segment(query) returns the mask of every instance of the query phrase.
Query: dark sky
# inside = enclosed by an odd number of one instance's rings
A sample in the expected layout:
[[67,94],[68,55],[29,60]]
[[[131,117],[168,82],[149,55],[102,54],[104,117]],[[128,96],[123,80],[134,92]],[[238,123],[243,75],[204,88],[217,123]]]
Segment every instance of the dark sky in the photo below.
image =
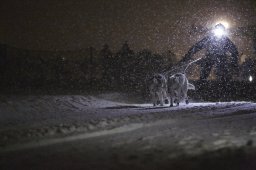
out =
[[208,27],[212,26],[217,20],[221,19],[226,20],[230,23],[231,27],[246,26],[255,22],[255,0],[188,0],[42,0],[1,0],[0,14],[0,42],[18,47],[31,49],[50,50],[81,49],[90,46],[100,49],[107,42],[114,51],[120,47],[126,39],[134,51],[144,48],[148,48],[154,51],[164,51],[171,49],[178,53],[184,49],[186,49],[199,39],[201,36],[189,35],[188,32],[192,24],[201,25]]

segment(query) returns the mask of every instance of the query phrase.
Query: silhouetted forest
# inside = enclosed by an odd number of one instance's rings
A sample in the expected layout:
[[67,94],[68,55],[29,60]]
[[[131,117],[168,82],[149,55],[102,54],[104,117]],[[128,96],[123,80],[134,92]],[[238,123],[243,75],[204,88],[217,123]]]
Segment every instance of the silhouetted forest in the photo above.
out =
[[[160,73],[169,69],[179,61],[177,57],[171,50],[161,54],[155,53],[147,49],[136,52],[132,50],[126,41],[116,53],[112,52],[111,48],[106,44],[99,50],[92,47],[74,51],[41,51],[21,49],[2,44],[0,46],[0,91],[2,94],[45,93],[80,93],[112,91],[125,92],[132,94],[137,94],[145,98],[149,99],[146,83],[146,79],[156,73]],[[210,100],[214,101],[219,100],[256,100],[256,96],[255,81],[249,82],[248,76],[255,78],[255,61],[251,59],[247,59],[240,67],[242,81],[235,81],[227,83],[217,82],[213,80],[205,82],[196,81],[191,81],[196,87],[196,91],[189,91],[189,95],[196,99]],[[194,67],[190,71],[195,72]]]
[[3,89],[22,90],[27,91],[40,90],[53,90],[57,89],[70,90],[80,90],[84,91],[89,90],[108,90],[141,91],[145,86],[145,78],[157,72],[160,72],[164,70],[177,62],[177,58],[173,52],[167,51],[162,54],[158,54],[146,49],[136,52],[131,49],[126,41],[116,53],[112,52],[111,48],[106,44],[99,50],[91,47],[75,51],[37,51],[21,49],[2,44],[0,48],[0,71],[1,80],[0,84]]

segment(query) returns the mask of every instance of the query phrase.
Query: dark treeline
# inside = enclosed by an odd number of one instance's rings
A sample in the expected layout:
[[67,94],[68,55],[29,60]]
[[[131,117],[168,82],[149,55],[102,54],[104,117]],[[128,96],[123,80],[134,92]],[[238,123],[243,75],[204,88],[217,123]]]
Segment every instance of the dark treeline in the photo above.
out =
[[[112,91],[127,92],[132,95],[135,94],[140,96],[144,99],[149,99],[149,94],[146,87],[146,79],[155,73],[163,72],[164,70],[168,70],[171,66],[176,64],[178,60],[174,53],[170,51],[160,54],[158,54],[146,49],[136,52],[131,49],[126,41],[115,54],[107,44],[98,50],[92,47],[75,51],[37,51],[20,49],[4,45],[0,45],[0,89],[2,94],[45,93],[51,94],[58,93],[79,93]],[[251,74],[255,80],[255,62],[253,59],[247,59],[241,66],[241,81],[239,81],[221,84],[212,80],[207,82],[193,81],[196,87],[196,91],[189,91],[189,96],[195,99],[199,99],[217,101],[221,99],[225,100],[256,100],[256,81],[249,82],[248,78]],[[192,73],[196,72],[194,67]]]
[[36,51],[20,49],[1,44],[0,51],[0,65],[1,87],[6,90],[10,89],[27,91],[32,90],[50,90],[54,91],[55,89],[72,90],[80,90],[84,91],[89,90],[115,90],[134,91],[134,92],[143,90],[145,85],[145,78],[157,72],[161,72],[171,65],[177,62],[177,58],[173,52],[169,51],[162,54],[158,54],[146,49],[136,52],[132,51],[126,41],[119,50],[115,53],[112,52],[110,47],[106,44],[102,49],[97,50],[92,47],[76,51]]

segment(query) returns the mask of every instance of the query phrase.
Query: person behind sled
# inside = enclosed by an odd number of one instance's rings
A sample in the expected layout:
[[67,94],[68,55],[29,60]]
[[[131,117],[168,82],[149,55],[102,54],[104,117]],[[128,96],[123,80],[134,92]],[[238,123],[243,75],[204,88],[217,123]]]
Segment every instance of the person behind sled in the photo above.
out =
[[234,75],[238,74],[238,52],[237,48],[229,38],[225,35],[226,30],[223,24],[217,24],[212,31],[210,35],[207,36],[198,42],[190,48],[188,52],[185,56],[181,61],[181,63],[184,63],[192,59],[193,55],[197,53],[199,51],[203,49],[207,50],[206,51],[205,57],[204,57],[200,60],[197,62],[200,66],[200,80],[207,80],[212,69],[215,64],[216,68],[216,73],[215,71],[217,81],[225,82],[230,80],[232,79],[232,75]]
[[[221,24],[217,24],[211,31],[210,35],[208,35],[191,47],[185,56],[179,63],[182,64],[187,62],[192,59],[193,55],[200,51],[200,50],[205,49],[206,51],[206,55],[196,62],[200,67],[200,78],[197,89],[208,98],[209,96],[218,100],[224,99],[227,100],[231,95],[233,90],[231,86],[230,86],[233,76],[238,76],[239,72],[238,57],[239,54],[237,48],[231,40],[227,37],[226,32],[226,28]],[[206,83],[209,81],[206,81],[209,76],[213,66],[215,66],[216,84],[210,87]],[[212,90],[215,92],[211,94]]]

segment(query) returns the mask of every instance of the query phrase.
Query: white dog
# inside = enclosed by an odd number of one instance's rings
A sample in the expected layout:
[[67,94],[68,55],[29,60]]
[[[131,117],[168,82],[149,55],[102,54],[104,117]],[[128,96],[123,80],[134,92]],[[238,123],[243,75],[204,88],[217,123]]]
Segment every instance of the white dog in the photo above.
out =
[[168,104],[167,89],[167,80],[165,76],[161,74],[154,74],[152,78],[148,80],[149,90],[152,97],[153,102],[153,106],[156,106],[158,103],[159,100],[161,106],[163,106],[164,102],[167,104]]
[[195,86],[189,83],[187,78],[185,74],[181,73],[177,73],[169,77],[168,78],[168,91],[170,98],[170,104],[171,108],[173,106],[173,102],[176,102],[178,107],[180,102],[183,99],[185,99],[187,105],[189,103],[187,95],[187,91],[190,89],[195,90]]

